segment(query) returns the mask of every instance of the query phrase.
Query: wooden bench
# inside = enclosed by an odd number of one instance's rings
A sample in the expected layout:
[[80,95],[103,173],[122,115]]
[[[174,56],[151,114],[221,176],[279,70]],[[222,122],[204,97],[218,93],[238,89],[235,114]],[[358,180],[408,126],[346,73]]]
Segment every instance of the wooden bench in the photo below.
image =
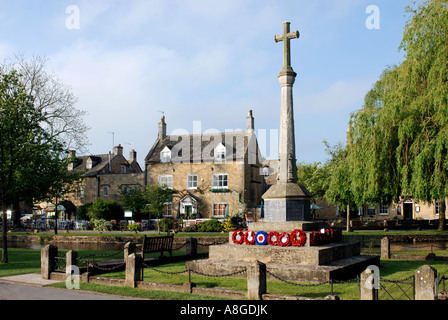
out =
[[143,238],[142,249],[142,257],[144,260],[144,255],[148,253],[151,253],[160,252],[160,257],[164,256],[163,255],[163,252],[169,252],[169,255],[172,256],[172,248],[174,235],[168,236],[148,236],[148,238],[145,234]]

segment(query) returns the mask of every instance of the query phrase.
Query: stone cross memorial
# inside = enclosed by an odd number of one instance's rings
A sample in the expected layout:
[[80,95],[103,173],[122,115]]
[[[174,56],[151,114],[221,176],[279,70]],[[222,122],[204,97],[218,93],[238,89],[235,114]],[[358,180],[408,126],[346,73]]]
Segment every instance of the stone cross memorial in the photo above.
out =
[[[209,259],[186,262],[186,269],[208,274],[222,274],[247,269],[249,297],[259,299],[265,291],[265,284],[267,271],[286,280],[320,282],[336,279],[350,278],[364,270],[368,265],[379,265],[379,257],[360,255],[360,242],[345,242],[339,237],[332,242],[326,241],[337,233],[327,229],[323,232],[318,230],[327,226],[324,222],[312,221],[310,213],[310,201],[311,195],[304,187],[297,183],[293,103],[293,86],[297,74],[291,68],[291,40],[299,37],[299,31],[290,32],[290,23],[285,21],[283,34],[275,36],[275,42],[284,42],[283,66],[278,76],[281,87],[281,100],[279,150],[279,167],[277,171],[277,182],[269,188],[263,196],[265,213],[264,220],[248,223],[248,230],[237,230],[229,233],[229,244],[209,246]],[[280,241],[287,233],[294,243]],[[316,235],[324,240],[316,241]]]
[[291,66],[291,39],[295,39],[299,38],[299,31],[290,32],[290,22],[284,22],[284,30],[282,35],[276,35],[274,38],[275,42],[283,41],[283,66],[278,76],[281,87],[280,133],[279,142],[279,165],[277,173],[277,183],[270,188],[263,196],[265,208],[265,217],[264,221],[269,222],[304,221],[310,221],[310,202],[311,194],[302,186],[297,183],[297,173],[295,147],[294,116],[293,105],[293,85],[297,75],[293,70]]

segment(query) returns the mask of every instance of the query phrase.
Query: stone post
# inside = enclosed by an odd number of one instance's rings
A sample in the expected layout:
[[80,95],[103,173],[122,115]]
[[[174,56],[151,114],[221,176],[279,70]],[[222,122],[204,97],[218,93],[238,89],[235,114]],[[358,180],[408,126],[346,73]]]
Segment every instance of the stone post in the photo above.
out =
[[437,270],[427,265],[425,265],[416,270],[415,275],[415,300],[437,300],[437,294],[436,290],[437,286],[436,282],[437,274]]
[[47,245],[41,249],[41,271],[42,279],[48,280],[50,277],[55,268],[55,257],[57,257],[58,252],[58,248],[54,246],[50,245]]
[[71,276],[72,272],[72,268],[69,266],[77,266],[77,264],[78,252],[71,250],[66,253],[66,274],[67,276]]
[[195,257],[197,254],[197,248],[198,242],[196,238],[191,237],[187,239],[186,244],[186,255],[190,256],[191,257]]
[[381,258],[384,259],[390,259],[391,256],[390,251],[390,239],[387,237],[385,237],[381,239]]
[[136,244],[132,242],[127,242],[124,246],[124,261],[126,262],[129,255],[130,255],[136,252]]
[[71,250],[66,253],[66,266],[68,266],[72,265],[77,266],[78,252],[76,251]]
[[375,271],[372,269],[368,268],[363,272],[361,273],[360,280],[360,300],[378,300],[378,287],[375,281],[379,281],[379,279],[375,279]]
[[141,259],[142,258],[134,253],[133,253],[127,257],[126,262],[126,264],[125,285],[130,287],[135,289],[137,281],[140,281]]
[[247,267],[247,280],[248,300],[262,300],[262,295],[266,293],[266,265],[258,261],[255,261]]

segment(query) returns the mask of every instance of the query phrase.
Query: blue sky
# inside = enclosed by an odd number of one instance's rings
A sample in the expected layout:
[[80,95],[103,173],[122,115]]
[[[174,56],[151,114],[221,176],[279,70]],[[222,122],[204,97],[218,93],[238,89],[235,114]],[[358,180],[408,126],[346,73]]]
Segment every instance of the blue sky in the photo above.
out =
[[[89,113],[84,120],[91,129],[88,133],[91,154],[108,153],[112,148],[112,131],[115,144],[123,144],[126,156],[131,148],[137,151],[140,165],[156,139],[158,123],[163,111],[166,117],[168,134],[177,128],[193,132],[193,121],[201,121],[201,130],[245,129],[247,110],[253,110],[256,133],[260,134],[261,144],[267,158],[277,158],[276,144],[269,143],[279,126],[280,110],[280,88],[277,77],[282,65],[282,45],[274,43],[274,35],[282,33],[282,22],[291,21],[291,30],[300,30],[300,39],[292,41],[292,66],[298,75],[294,88],[294,101],[297,160],[303,162],[327,161],[323,140],[333,144],[345,140],[347,125],[352,112],[362,107],[364,97],[386,66],[401,63],[404,54],[398,50],[406,20],[405,10],[408,0],[276,0],[228,0],[224,1],[182,0],[128,0],[124,1],[0,0],[0,61],[18,52],[28,56],[35,54],[47,57],[49,69],[57,74],[64,83],[70,86],[79,100],[76,107]],[[379,9],[380,29],[368,29],[365,24],[370,15],[365,9],[373,4]],[[79,29],[67,28],[75,12],[66,10],[70,5],[79,9]]]

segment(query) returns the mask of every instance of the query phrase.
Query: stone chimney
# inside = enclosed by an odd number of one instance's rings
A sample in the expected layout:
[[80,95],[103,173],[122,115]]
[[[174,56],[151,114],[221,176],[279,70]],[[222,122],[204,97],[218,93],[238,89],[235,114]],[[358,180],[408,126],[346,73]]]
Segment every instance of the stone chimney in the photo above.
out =
[[129,163],[131,163],[135,161],[137,161],[137,153],[133,148],[130,152]]
[[251,132],[255,131],[254,130],[254,118],[252,114],[252,110],[249,110],[248,113],[248,115],[246,119],[247,119],[247,127],[246,131]]
[[123,154],[123,148],[120,143],[119,145],[114,147],[114,155],[117,156],[122,156]]
[[162,116],[162,117],[158,125],[158,139],[161,140],[165,138],[166,136],[166,129],[165,116]]

